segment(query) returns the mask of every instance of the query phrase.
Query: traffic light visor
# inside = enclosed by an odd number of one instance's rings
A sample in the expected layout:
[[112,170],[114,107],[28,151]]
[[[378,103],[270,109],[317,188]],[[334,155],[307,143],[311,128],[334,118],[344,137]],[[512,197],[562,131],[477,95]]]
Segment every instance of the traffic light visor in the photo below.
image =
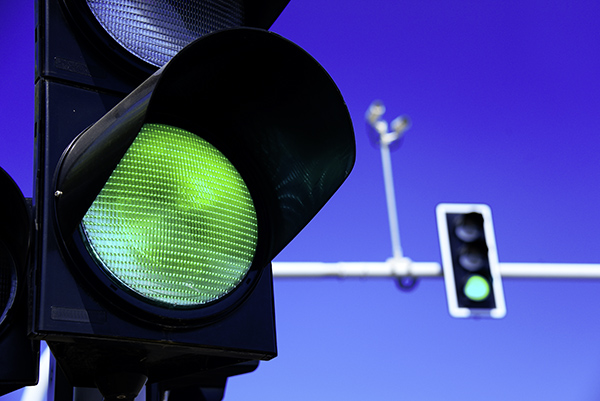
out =
[[57,228],[74,268],[105,296],[156,316],[166,314],[173,319],[203,319],[238,305],[256,284],[266,266],[319,211],[348,175],[354,162],[354,136],[348,110],[334,81],[313,58],[294,44],[268,31],[243,28],[207,34],[179,52],[176,56],[71,143],[60,159],[54,186]]
[[0,356],[0,397],[22,387],[36,384],[38,379],[39,355],[39,342],[29,339],[27,335],[28,307],[27,289],[28,279],[28,263],[31,255],[30,248],[30,207],[18,186],[6,171],[0,168],[0,189],[2,193],[0,200]]
[[29,218],[25,200],[19,188],[7,172],[0,168],[0,186],[2,193],[0,200],[0,334],[6,325],[7,317],[13,309],[18,290],[17,289],[25,284],[25,270],[29,241]]
[[107,275],[129,290],[146,300],[174,307],[195,307],[217,300],[235,288],[245,276],[252,264],[257,242],[257,216],[248,188],[239,173],[222,153],[203,139],[185,130],[162,124],[145,124],[82,219],[80,230],[91,253]]

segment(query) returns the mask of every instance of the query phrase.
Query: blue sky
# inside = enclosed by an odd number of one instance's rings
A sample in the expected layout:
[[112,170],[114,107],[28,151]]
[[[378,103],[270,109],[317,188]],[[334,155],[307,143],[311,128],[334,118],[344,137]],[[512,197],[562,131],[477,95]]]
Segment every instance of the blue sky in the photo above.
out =
[[[272,30],[301,45],[328,70],[346,99],[356,130],[357,162],[352,175],[328,205],[278,257],[278,261],[383,261],[391,256],[380,156],[366,136],[364,112],[373,99],[382,99],[387,106],[387,120],[406,113],[413,123],[401,148],[392,153],[402,244],[406,255],[416,261],[440,262],[434,207],[441,202],[487,203],[492,207],[500,262],[600,263],[599,163],[600,139],[600,3],[593,1],[391,0],[292,0]],[[600,281],[588,280],[505,279],[504,285],[508,316],[501,320],[456,320],[448,315],[442,278],[423,279],[412,293],[399,292],[392,279],[278,279],[274,280],[279,356],[262,364],[256,372],[229,380],[225,400],[494,400],[597,400],[600,396]],[[4,83],[0,87],[0,163],[16,180],[27,197],[32,194],[33,132],[33,5],[28,2],[0,2],[0,40],[5,60],[0,65]]]

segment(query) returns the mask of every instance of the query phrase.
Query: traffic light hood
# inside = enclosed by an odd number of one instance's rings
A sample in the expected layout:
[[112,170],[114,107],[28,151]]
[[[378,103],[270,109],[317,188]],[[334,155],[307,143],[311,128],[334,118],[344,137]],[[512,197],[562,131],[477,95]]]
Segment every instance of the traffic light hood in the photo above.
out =
[[0,199],[0,220],[2,224],[0,228],[0,243],[3,243],[9,249],[18,255],[13,256],[19,266],[25,266],[27,261],[27,250],[30,240],[29,233],[31,226],[29,222],[29,212],[24,198],[21,191],[17,185],[8,174],[0,167],[0,188],[2,188],[2,196]]
[[353,128],[347,108],[337,87],[325,70],[301,48],[276,34],[254,28],[237,28],[203,36],[185,48],[102,118],[76,138],[63,155],[56,180],[56,215],[61,234],[67,242],[70,236],[76,235],[82,219],[144,127],[151,125],[174,127],[201,138],[221,153],[234,167],[248,188],[257,212],[260,255],[258,262],[266,264],[287,245],[324,205],[347,177],[354,163],[355,151]]
[[13,391],[26,385],[34,385],[38,379],[39,342],[30,340],[27,336],[27,271],[29,259],[30,239],[30,231],[31,227],[29,207],[20,189],[10,176],[0,167],[0,187],[2,194],[0,201],[0,354],[2,358],[0,365],[0,396]]
[[0,167],[0,187],[2,191],[2,196],[0,200],[0,330],[0,339],[9,325],[10,319],[14,318],[16,299],[19,295],[21,298],[26,287],[25,283],[31,224],[29,220],[29,212],[24,198],[18,186],[4,170]]

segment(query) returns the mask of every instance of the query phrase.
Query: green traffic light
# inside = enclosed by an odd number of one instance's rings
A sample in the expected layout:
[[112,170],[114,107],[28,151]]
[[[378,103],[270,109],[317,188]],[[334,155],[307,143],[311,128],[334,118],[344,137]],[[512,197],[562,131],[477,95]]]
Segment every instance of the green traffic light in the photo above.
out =
[[479,275],[472,275],[466,282],[464,288],[464,292],[465,296],[471,300],[476,301],[482,301],[486,299],[490,294],[491,289],[489,284],[486,279]]
[[239,173],[225,156],[207,141],[185,130],[170,126],[146,123],[81,221],[81,231],[88,247],[108,276],[143,298],[166,306],[181,307],[199,306],[218,299],[230,292],[243,280],[253,261],[257,243],[257,216],[248,188]]

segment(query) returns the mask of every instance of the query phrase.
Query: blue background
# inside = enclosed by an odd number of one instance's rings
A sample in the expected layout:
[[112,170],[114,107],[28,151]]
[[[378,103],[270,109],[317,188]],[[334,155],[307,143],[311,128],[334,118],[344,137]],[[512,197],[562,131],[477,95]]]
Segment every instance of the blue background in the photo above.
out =
[[[500,262],[600,263],[599,163],[600,139],[600,3],[596,1],[478,0],[292,0],[272,29],[303,47],[329,71],[348,103],[356,131],[357,161],[352,175],[326,207],[276,260],[281,261],[383,261],[391,255],[380,155],[367,138],[363,114],[373,99],[385,101],[388,122],[399,114],[409,115],[413,123],[401,148],[392,154],[402,242],[405,255],[416,261],[440,262],[434,208],[440,202],[487,203],[492,207]],[[502,320],[457,320],[448,315],[442,278],[424,278],[412,293],[399,292],[392,279],[275,279],[279,357],[261,365],[256,372],[229,380],[225,400],[238,400],[596,400],[600,399],[600,280],[504,279],[508,315]],[[27,197],[32,195],[34,88],[34,34],[32,1],[0,1],[0,78],[0,165],[13,176]],[[2,398],[13,401],[19,392]]]

